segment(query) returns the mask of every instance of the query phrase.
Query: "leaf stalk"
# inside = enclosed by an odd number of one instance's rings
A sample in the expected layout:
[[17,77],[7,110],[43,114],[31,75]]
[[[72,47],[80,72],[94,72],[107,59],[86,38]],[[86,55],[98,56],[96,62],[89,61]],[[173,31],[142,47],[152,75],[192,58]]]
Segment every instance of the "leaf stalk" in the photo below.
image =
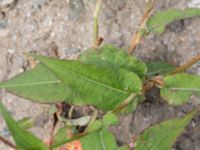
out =
[[131,93],[133,94],[130,94],[128,98],[124,100],[124,102],[120,105],[114,109],[113,108],[112,113],[118,113],[119,112],[127,106],[129,106],[127,105],[131,102],[133,102],[131,101],[135,99],[137,95],[135,93]]
[[93,28],[94,32],[93,30],[94,34],[93,32],[94,35],[93,36],[93,47],[96,48],[99,46],[99,22],[98,21],[100,9],[102,0],[98,0],[96,4],[96,6],[93,13],[94,13],[94,19]]

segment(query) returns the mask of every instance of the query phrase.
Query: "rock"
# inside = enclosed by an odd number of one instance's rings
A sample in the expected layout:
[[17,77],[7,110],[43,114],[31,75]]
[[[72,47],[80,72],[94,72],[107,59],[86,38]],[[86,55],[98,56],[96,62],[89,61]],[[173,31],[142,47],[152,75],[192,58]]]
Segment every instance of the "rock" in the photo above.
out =
[[5,20],[0,20],[0,29],[5,29],[7,26],[7,21]]
[[194,0],[190,1],[187,5],[189,6],[187,7],[194,8],[200,8],[200,0]]
[[85,10],[84,5],[84,4],[82,0],[70,0],[69,3],[69,10],[68,19],[72,21],[76,21],[79,20],[84,12],[84,8]]
[[49,119],[49,115],[46,114],[48,113],[44,113],[44,112],[40,114],[36,117],[36,118],[34,122],[35,122],[35,126],[37,127],[41,127],[41,128],[45,126],[45,125],[48,121]]
[[40,7],[44,5],[47,0],[34,0],[34,3],[38,6],[36,7]]
[[0,7],[9,5],[10,4],[14,3],[15,0],[0,0]]

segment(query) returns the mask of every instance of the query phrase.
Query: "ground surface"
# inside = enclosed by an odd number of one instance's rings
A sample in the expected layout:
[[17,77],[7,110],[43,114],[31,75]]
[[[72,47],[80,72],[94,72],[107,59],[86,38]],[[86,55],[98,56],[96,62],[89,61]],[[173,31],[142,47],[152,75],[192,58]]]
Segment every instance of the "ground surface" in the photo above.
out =
[[[34,0],[30,1],[24,0],[18,0],[16,4],[13,3],[14,0],[0,0],[0,81],[8,79],[25,70],[30,66],[24,56],[24,52],[36,51],[45,55],[54,56],[61,58],[74,58],[82,51],[91,46],[92,36],[92,13],[86,0]],[[142,42],[140,46],[136,49],[136,55],[146,60],[164,60],[179,65],[183,63],[200,52],[199,44],[200,42],[200,18],[194,18],[177,22],[169,26],[166,33],[160,36],[151,35]],[[143,11],[145,2],[144,0],[104,0],[100,17],[100,34],[105,39],[104,43],[110,43],[122,47],[127,48],[129,44],[132,34],[136,31],[138,23]],[[154,123],[177,116],[181,116],[195,107],[200,107],[200,101],[197,99],[193,99],[186,105],[176,108],[169,106],[156,97],[155,98],[155,91],[149,94],[147,101],[139,106],[135,112],[127,116],[121,116],[123,123],[113,130],[117,136],[119,143],[131,143],[131,137],[136,136],[145,128]],[[31,130],[40,137],[48,137],[48,130],[51,125],[51,121],[48,116],[48,105],[39,105],[14,96],[3,91],[0,91],[0,98],[4,103],[15,118],[19,119],[25,116],[37,116],[37,127]],[[179,150],[200,150],[200,115],[198,115],[190,124],[186,131],[179,139],[174,149]],[[155,11],[164,10],[171,7],[182,8],[193,6],[198,7],[197,1],[183,0],[164,0],[156,0]],[[9,134],[1,116],[0,117],[0,134],[9,138]],[[200,75],[200,62],[190,69],[191,72]],[[0,142],[0,149],[10,150]]]

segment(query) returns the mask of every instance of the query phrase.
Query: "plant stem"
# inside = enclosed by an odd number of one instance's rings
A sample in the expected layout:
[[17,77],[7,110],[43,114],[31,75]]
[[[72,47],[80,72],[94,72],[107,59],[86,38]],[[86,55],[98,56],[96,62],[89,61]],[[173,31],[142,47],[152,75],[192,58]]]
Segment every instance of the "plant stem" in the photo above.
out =
[[13,143],[1,136],[0,137],[0,141],[1,141],[5,144],[12,148],[16,149],[16,147]]
[[62,145],[66,143],[69,143],[75,140],[81,139],[80,138],[85,136],[89,134],[90,133],[82,132],[84,133],[80,133],[73,136],[72,138],[64,140],[55,144],[51,145],[51,147],[52,149]]
[[155,76],[151,78],[146,81],[143,85],[143,94],[144,94],[148,91],[154,87],[158,87],[159,88],[163,87],[164,82],[163,84],[164,81],[163,80],[163,76]]
[[96,48],[99,46],[99,41],[98,43],[99,39],[99,25],[98,21],[100,9],[101,4],[102,0],[98,0],[96,4],[96,5],[95,9],[93,13],[94,13],[94,18],[93,29],[94,30],[93,33],[94,31],[93,35],[94,33],[93,38],[93,47]]
[[146,21],[147,21],[153,8],[154,4],[154,0],[149,0],[147,6],[146,10],[142,18],[141,19],[138,31],[135,33],[134,34],[131,41],[128,51],[128,54],[132,54],[134,51],[136,47],[140,42],[143,38],[145,36],[143,35],[142,35],[140,31],[145,28]]
[[90,124],[92,124],[96,119],[98,114],[98,110],[94,109],[92,117],[89,123]]
[[194,57],[190,60],[181,66],[176,68],[175,71],[174,71],[169,74],[173,74],[171,75],[176,74],[182,72],[186,70],[194,64],[198,62],[199,60],[200,62],[200,54],[198,54],[198,55]]
[[76,107],[72,106],[71,107],[68,114],[68,118],[71,119],[73,114],[74,108]]
[[125,99],[123,103],[114,109],[113,108],[112,113],[118,113],[119,112],[124,108],[133,100],[134,100],[134,99],[137,95],[135,93],[131,93],[133,94],[130,94],[128,98],[126,100]]

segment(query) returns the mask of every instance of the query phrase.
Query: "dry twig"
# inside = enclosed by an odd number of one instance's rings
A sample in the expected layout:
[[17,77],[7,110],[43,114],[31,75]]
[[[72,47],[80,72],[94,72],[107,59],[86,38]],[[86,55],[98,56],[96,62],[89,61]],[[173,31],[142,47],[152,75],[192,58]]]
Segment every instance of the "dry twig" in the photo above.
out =
[[182,66],[178,67],[172,72],[169,74],[173,74],[171,75],[176,74],[182,72],[186,70],[194,64],[198,62],[199,60],[200,62],[200,54],[198,54],[198,55],[194,57],[190,60],[184,64]]
[[142,18],[141,19],[138,31],[133,35],[128,51],[128,54],[132,54],[134,51],[136,47],[140,42],[142,40],[143,36],[140,31],[145,28],[146,21],[147,21],[150,15],[154,5],[154,0],[149,0],[147,4],[146,10]]
[[1,141],[5,144],[12,148],[16,149],[16,147],[13,143],[1,136],[0,137],[0,141]]

